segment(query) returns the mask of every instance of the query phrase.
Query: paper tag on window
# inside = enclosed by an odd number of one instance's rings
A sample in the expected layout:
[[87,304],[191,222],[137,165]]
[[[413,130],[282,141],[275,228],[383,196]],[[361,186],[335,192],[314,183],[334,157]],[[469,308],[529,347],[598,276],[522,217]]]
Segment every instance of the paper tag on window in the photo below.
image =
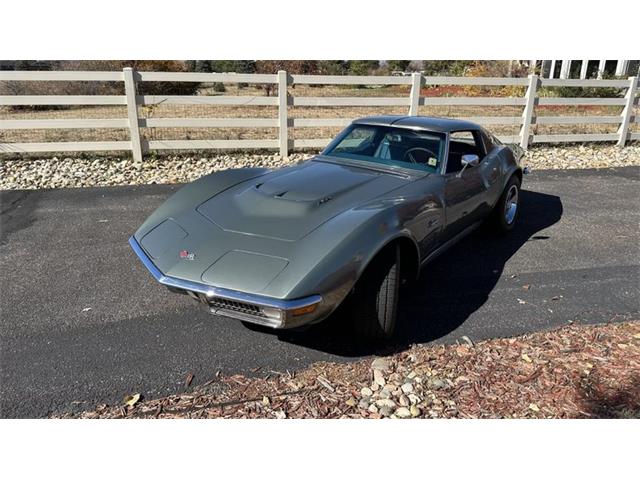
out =
[[429,166],[435,167],[437,164],[437,159],[433,157],[430,157],[427,162]]

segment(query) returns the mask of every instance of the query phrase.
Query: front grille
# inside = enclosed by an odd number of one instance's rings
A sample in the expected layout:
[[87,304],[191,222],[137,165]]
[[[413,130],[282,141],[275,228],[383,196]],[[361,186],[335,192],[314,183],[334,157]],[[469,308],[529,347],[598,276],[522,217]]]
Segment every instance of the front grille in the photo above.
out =
[[247,315],[265,317],[264,314],[258,306],[252,304],[220,298],[212,298],[207,301],[212,308],[242,313]]

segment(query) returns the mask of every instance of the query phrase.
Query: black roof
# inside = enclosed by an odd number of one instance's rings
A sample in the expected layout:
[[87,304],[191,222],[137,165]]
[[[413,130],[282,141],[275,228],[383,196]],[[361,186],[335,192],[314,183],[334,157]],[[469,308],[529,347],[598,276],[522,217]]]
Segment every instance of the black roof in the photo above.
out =
[[395,126],[416,127],[438,132],[444,133],[461,130],[475,130],[480,129],[479,125],[472,122],[457,119],[425,116],[411,116],[389,115],[387,116],[374,116],[357,119],[352,123],[361,124],[371,124],[387,126]]

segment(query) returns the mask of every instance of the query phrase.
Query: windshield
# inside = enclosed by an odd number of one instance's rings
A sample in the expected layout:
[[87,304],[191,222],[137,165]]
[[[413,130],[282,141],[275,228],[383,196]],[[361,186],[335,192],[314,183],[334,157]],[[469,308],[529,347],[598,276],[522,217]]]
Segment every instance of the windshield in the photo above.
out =
[[370,162],[378,164],[418,170],[432,173],[438,171],[444,155],[445,135],[437,132],[414,130],[389,126],[361,125],[354,124],[348,127],[322,154],[330,156]]

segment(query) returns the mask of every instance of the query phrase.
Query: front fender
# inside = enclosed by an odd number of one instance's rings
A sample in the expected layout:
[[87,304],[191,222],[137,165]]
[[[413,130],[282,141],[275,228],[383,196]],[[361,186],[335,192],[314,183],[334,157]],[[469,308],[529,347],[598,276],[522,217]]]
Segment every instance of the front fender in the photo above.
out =
[[383,201],[380,205],[353,209],[340,215],[321,227],[306,239],[305,246],[306,253],[301,256],[309,260],[306,272],[296,271],[300,265],[290,265],[270,287],[277,288],[279,283],[293,280],[288,276],[302,275],[287,295],[288,299],[302,297],[312,292],[320,295],[335,308],[341,303],[361,276],[369,264],[384,247],[394,240],[403,239],[411,244],[415,251],[415,259],[417,264],[419,256],[417,243],[409,229],[404,226],[396,208],[391,208]]

